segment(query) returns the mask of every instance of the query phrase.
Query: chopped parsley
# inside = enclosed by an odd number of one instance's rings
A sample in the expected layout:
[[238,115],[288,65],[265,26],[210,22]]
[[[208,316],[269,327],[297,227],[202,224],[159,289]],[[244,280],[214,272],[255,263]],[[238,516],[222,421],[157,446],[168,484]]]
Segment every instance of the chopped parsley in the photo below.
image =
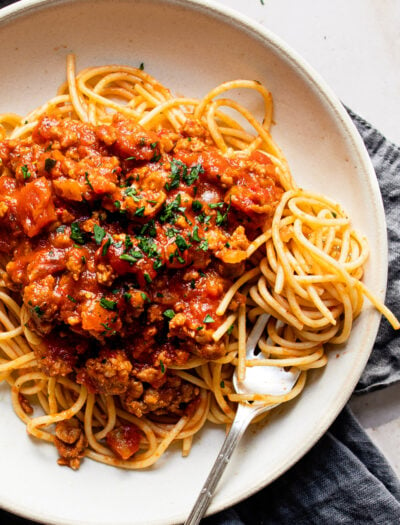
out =
[[150,276],[147,272],[144,272],[144,277],[145,281],[149,284],[152,282],[152,278]]
[[231,324],[227,331],[227,333],[229,336],[232,332],[234,327],[233,323],[232,326]]
[[173,227],[171,227],[167,229],[165,233],[168,238],[170,238],[175,237],[178,233],[179,235],[180,230],[177,229]]
[[103,308],[107,310],[114,311],[116,310],[117,302],[112,300],[109,300],[103,297],[100,300],[100,304]]
[[46,158],[45,161],[45,170],[49,173],[56,164],[56,160],[55,160],[51,158]]
[[192,203],[192,210],[195,212],[200,212],[202,210],[203,206],[201,202],[197,200],[193,200]]
[[80,228],[79,223],[75,222],[73,222],[70,227],[71,229],[70,238],[78,244],[85,244],[84,234],[83,233]]
[[155,154],[150,160],[150,162],[158,162],[161,158],[161,154]]
[[104,244],[102,248],[102,256],[105,256],[107,254],[109,247],[111,244],[111,238],[109,237]]
[[142,299],[145,301],[151,302],[150,301],[150,300],[146,293],[142,292],[140,294]]
[[197,219],[200,223],[205,224],[206,224],[211,220],[211,216],[207,215],[203,212],[197,216]]
[[134,215],[139,217],[143,217],[145,209],[145,206],[140,206],[142,207],[137,208],[134,214]]
[[168,309],[163,312],[164,317],[168,318],[169,319],[173,319],[175,317],[175,313],[173,309]]
[[148,237],[143,237],[139,239],[138,247],[149,257],[155,257],[159,256],[159,252],[158,251],[157,246],[153,239]]
[[23,179],[26,180],[30,178],[31,177],[31,173],[30,173],[27,165],[25,165],[21,167],[21,170],[23,175]]
[[180,183],[181,175],[183,179],[187,173],[187,167],[182,161],[173,159],[171,161],[171,173],[169,176],[170,182],[165,183],[165,187],[169,192],[169,190],[178,188]]
[[187,165],[180,160],[172,159],[171,163],[171,167],[170,182],[166,183],[165,187],[168,191],[171,189],[178,188],[181,181],[185,182],[188,186],[192,185],[195,181],[199,179],[199,174],[205,172],[201,164],[198,164],[190,168],[189,170]]
[[125,292],[123,295],[124,299],[127,301],[129,301],[131,299],[132,295],[131,293]]
[[218,209],[217,213],[216,224],[217,226],[221,226],[227,219],[229,211],[231,207],[231,202],[230,202],[224,214],[221,214],[221,213]]
[[145,63],[141,62],[138,69],[142,71],[144,70],[144,64]]
[[85,174],[85,182],[89,187],[89,188],[93,190],[93,187],[88,177],[88,173],[86,171]]
[[155,237],[157,233],[154,219],[150,220],[150,221],[143,225],[140,231],[140,235],[147,235],[151,237]]
[[202,239],[199,237],[198,230],[198,226],[195,226],[193,229],[193,230],[190,237],[191,239],[192,240],[196,242],[201,242]]
[[165,372],[165,367],[162,360],[160,360],[160,366],[162,374],[166,373]]
[[181,206],[181,194],[178,194],[173,201],[167,204],[164,204],[162,211],[159,216],[159,220],[162,224],[167,222],[173,224],[177,221],[177,212],[185,213],[186,208]]
[[203,323],[213,323],[214,321],[214,319],[208,314],[204,317]]
[[198,250],[200,250],[207,251],[208,249],[208,240],[206,239],[202,241],[199,245]]
[[143,258],[144,257],[142,253],[138,251],[134,251],[132,250],[128,253],[121,254],[119,258],[132,264],[137,262],[138,260]]
[[188,186],[192,185],[195,181],[199,179],[199,174],[204,173],[204,170],[201,164],[197,164],[191,168],[189,173],[184,174],[182,177],[184,181]]
[[182,252],[189,248],[190,246],[181,235],[177,235],[175,241],[176,244],[180,252]]
[[163,264],[163,263],[160,259],[156,259],[153,264],[153,269],[157,271],[162,268]]
[[37,316],[41,317],[44,313],[44,311],[38,306],[34,306],[33,310]]
[[69,300],[75,303],[77,302],[75,298],[72,296],[68,294],[67,297]]
[[101,227],[99,225],[95,224],[93,230],[94,235],[94,239],[97,245],[100,245],[106,235],[106,231]]
[[127,197],[131,197],[135,202],[139,202],[142,198],[142,197],[138,195],[137,189],[133,186],[126,188],[124,192],[124,193]]
[[126,250],[130,249],[133,245],[133,244],[129,235],[126,235],[125,240],[125,246]]

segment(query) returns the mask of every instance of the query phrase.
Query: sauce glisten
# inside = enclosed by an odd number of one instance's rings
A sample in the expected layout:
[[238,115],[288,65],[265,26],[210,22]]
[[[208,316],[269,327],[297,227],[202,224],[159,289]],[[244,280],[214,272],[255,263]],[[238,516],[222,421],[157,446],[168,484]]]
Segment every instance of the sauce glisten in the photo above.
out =
[[[227,158],[214,147],[208,133],[199,122],[188,120],[179,134],[169,130],[149,131],[116,114],[110,124],[95,126],[70,119],[42,118],[29,138],[0,141],[0,250],[8,259],[4,277],[7,284],[31,312],[29,328],[44,336],[43,344],[35,350],[40,367],[48,375],[69,375],[93,392],[120,396],[122,407],[139,417],[144,413],[180,415],[198,397],[198,389],[167,370],[171,364],[183,364],[193,355],[213,360],[225,354],[224,343],[213,341],[212,334],[227,317],[216,315],[217,306],[229,287],[246,270],[246,249],[271,216],[283,192],[270,159],[261,152]],[[237,308],[244,299],[238,292],[231,303],[231,310]]]

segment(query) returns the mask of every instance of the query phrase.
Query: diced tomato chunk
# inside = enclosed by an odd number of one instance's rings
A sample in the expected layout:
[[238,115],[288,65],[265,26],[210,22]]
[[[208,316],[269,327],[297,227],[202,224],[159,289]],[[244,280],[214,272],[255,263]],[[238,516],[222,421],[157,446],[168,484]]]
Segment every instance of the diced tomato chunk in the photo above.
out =
[[19,221],[28,237],[33,237],[38,234],[41,230],[51,223],[56,220],[56,214],[54,204],[52,199],[51,182],[44,178],[43,176],[26,184],[20,191],[17,207],[17,214]]
[[109,432],[106,437],[107,443],[114,453],[122,459],[127,460],[137,452],[140,445],[141,433],[138,427],[132,424],[127,423],[116,428]]

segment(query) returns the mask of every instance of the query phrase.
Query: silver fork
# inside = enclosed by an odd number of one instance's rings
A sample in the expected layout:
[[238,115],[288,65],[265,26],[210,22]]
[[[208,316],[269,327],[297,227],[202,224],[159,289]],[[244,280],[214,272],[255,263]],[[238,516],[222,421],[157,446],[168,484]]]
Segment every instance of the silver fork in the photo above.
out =
[[[184,525],[194,525],[198,524],[208,508],[218,483],[231,458],[233,452],[251,421],[258,415],[279,405],[266,405],[261,402],[255,402],[251,404],[239,404],[236,415],[215,462],[197,499]],[[246,368],[246,376],[243,382],[238,381],[236,371],[233,378],[233,384],[236,392],[245,394],[256,393],[274,395],[286,394],[292,390],[295,385],[300,374],[300,370],[294,369],[287,371],[283,367],[263,366]],[[246,346],[246,359],[262,358],[263,356],[255,353],[258,342],[265,328],[269,315],[263,314],[257,320],[248,338]]]

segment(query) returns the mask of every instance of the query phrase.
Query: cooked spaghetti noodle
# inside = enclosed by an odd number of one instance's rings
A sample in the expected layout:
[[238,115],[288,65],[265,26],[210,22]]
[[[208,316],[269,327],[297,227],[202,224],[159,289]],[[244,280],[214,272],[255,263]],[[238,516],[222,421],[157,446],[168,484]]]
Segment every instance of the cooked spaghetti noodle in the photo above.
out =
[[[257,401],[272,404],[288,401],[300,393],[305,383],[307,370],[327,365],[326,344],[345,343],[366,296],[397,330],[399,322],[362,284],[363,266],[368,256],[367,240],[354,231],[343,208],[325,197],[297,188],[282,153],[271,138],[272,94],[256,81],[238,80],[221,84],[202,99],[177,98],[141,68],[110,66],[87,68],[76,75],[74,56],[67,59],[67,81],[52,99],[23,118],[13,114],[0,114],[0,227],[3,238],[0,244],[3,281],[0,293],[0,378],[10,384],[14,410],[25,424],[30,435],[55,444],[61,456],[59,463],[77,469],[83,456],[111,465],[138,470],[153,465],[173,441],[181,441],[183,456],[189,453],[193,438],[207,421],[230,425],[238,402]],[[284,396],[234,393],[232,378],[235,367],[241,380],[250,366],[296,366],[302,372],[294,389]],[[265,105],[262,123],[224,93],[237,88],[252,89]],[[262,359],[246,360],[246,336],[259,315],[270,314],[266,332],[258,342]],[[233,109],[254,131],[249,132],[230,116]],[[32,402],[40,405],[44,415],[33,416]]]

